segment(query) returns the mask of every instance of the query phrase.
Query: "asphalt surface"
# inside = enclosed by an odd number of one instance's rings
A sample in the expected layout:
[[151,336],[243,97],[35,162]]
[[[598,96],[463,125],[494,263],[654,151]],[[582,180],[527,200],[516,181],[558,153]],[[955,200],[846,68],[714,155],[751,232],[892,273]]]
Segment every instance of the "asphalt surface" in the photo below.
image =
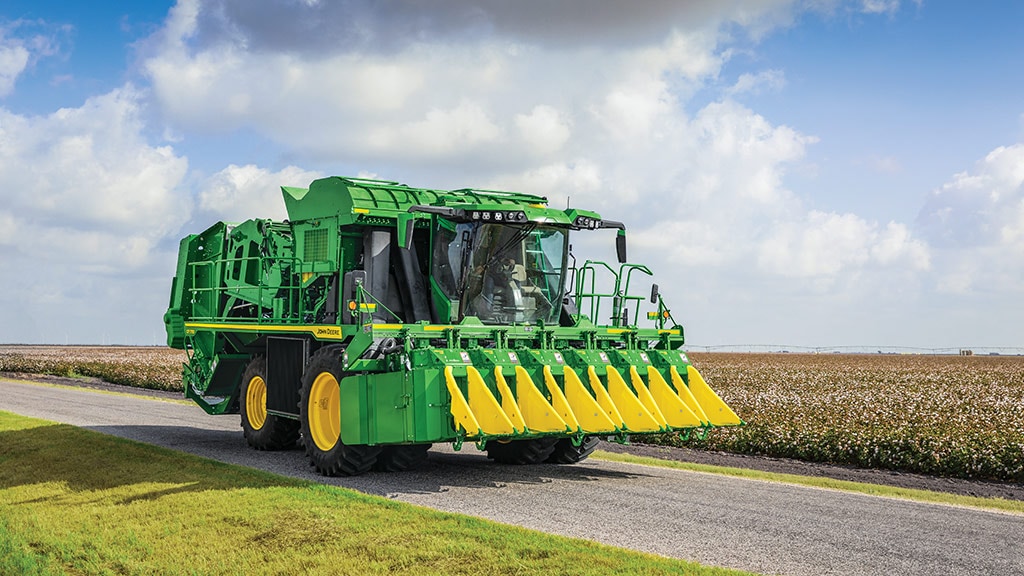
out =
[[471,444],[456,453],[447,446],[434,446],[427,465],[416,471],[392,474],[373,473],[353,478],[324,478],[311,471],[302,450],[272,453],[251,451],[244,443],[237,415],[211,417],[195,406],[152,399],[0,380],[0,410],[61,422],[222,461],[344,487],[446,511],[468,514],[543,531],[704,563],[770,574],[813,575],[935,574],[1024,575],[1024,516],[915,502],[668,469],[590,460],[574,466],[501,466],[490,461]]

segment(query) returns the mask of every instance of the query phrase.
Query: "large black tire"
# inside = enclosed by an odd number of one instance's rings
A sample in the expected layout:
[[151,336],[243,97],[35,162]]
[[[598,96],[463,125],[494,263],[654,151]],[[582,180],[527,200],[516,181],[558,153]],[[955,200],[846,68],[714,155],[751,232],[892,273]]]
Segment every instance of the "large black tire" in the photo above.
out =
[[515,440],[507,442],[489,441],[486,446],[488,457],[496,462],[504,464],[525,465],[543,463],[554,451],[558,438],[540,438],[527,440]]
[[344,348],[339,345],[332,345],[321,348],[313,354],[302,378],[299,408],[302,437],[312,466],[320,473],[327,476],[345,475],[350,476],[362,474],[370,470],[376,462],[382,448],[378,446],[352,445],[343,444],[340,439],[341,432],[339,383],[345,375],[341,358]]
[[267,365],[264,357],[255,357],[248,364],[242,378],[239,396],[239,408],[244,436],[249,445],[258,450],[279,450],[293,448],[299,437],[299,421],[267,413]]
[[379,455],[373,469],[377,471],[388,472],[398,472],[418,468],[426,461],[431,444],[416,444],[414,445],[399,445],[385,446]]
[[595,450],[599,443],[599,439],[592,437],[586,437],[580,446],[574,446],[571,439],[560,439],[556,444],[552,453],[545,461],[546,463],[561,464],[575,464],[585,459]]

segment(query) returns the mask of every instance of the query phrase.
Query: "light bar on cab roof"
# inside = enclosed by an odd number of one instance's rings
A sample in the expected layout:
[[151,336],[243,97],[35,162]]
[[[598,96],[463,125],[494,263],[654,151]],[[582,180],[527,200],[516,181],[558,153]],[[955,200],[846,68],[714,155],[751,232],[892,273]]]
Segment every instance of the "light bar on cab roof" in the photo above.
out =
[[526,222],[527,218],[525,212],[516,210],[466,210],[465,213],[470,220],[477,221],[509,222],[516,223]]

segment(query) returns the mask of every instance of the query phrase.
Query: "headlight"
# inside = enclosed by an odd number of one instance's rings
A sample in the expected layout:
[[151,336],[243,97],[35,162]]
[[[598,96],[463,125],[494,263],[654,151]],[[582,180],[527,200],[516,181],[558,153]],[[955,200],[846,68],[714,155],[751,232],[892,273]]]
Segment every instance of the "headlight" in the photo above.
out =
[[574,220],[574,225],[580,228],[594,229],[598,228],[601,220],[585,216],[579,216]]
[[524,223],[528,220],[524,211],[516,211],[512,210],[506,211],[502,210],[490,211],[473,210],[465,213],[472,220],[477,220],[501,222],[513,222]]

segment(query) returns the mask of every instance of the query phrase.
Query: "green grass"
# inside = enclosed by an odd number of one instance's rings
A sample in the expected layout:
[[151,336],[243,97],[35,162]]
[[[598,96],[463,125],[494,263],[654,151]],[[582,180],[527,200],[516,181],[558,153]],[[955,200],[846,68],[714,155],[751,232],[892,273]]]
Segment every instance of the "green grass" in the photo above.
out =
[[1020,514],[1024,514],[1024,502],[999,498],[988,498],[967,496],[915,489],[904,488],[818,477],[768,472],[748,469],[702,464],[600,451],[593,452],[592,458],[611,461],[733,476],[749,479],[786,483],[804,486],[860,493],[874,496],[898,498],[924,502],[968,507]]
[[737,572],[629,551],[586,541],[550,535],[467,516],[439,512],[339,488],[272,475],[72,427],[0,412],[0,574],[172,574],[263,573],[385,574],[733,574]]

